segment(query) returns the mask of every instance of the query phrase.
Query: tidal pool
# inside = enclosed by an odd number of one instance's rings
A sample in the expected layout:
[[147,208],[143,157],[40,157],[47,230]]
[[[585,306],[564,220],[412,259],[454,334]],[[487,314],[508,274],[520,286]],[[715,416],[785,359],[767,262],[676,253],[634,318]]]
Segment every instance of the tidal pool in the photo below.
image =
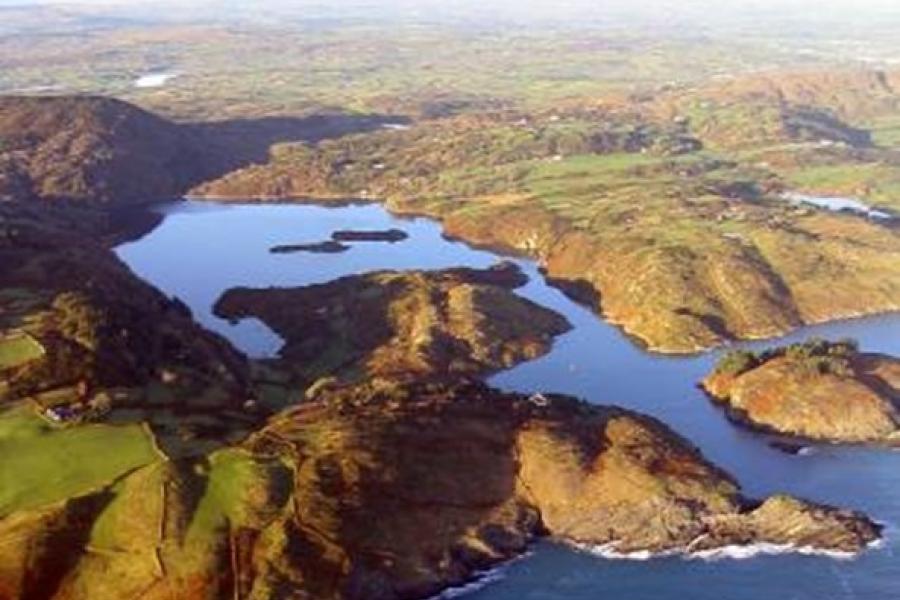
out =
[[[712,366],[721,350],[694,356],[664,356],[645,352],[623,333],[545,283],[533,261],[514,259],[531,279],[518,293],[566,316],[575,328],[559,338],[548,355],[492,377],[490,383],[505,390],[569,393],[597,403],[615,403],[657,417],[698,445],[707,457],[735,475],[749,496],[780,492],[863,510],[888,526],[882,545],[850,560],[792,554],[712,561],[671,557],[639,561],[606,559],[552,543],[540,543],[531,555],[504,568],[481,589],[469,588],[465,597],[482,600],[579,600],[583,599],[760,600],[774,597],[795,600],[853,599],[878,600],[900,598],[900,534],[900,452],[821,445],[802,455],[788,455],[770,447],[766,438],[734,427],[695,385]],[[222,292],[234,286],[299,286],[325,282],[346,275],[382,269],[435,269],[456,266],[486,267],[504,257],[442,238],[440,225],[427,219],[397,219],[375,204],[334,208],[307,205],[229,205],[187,201],[161,206],[164,221],[142,239],[120,246],[116,252],[140,277],[189,304],[199,322],[223,335],[253,357],[272,356],[282,341],[260,322],[249,320],[233,325],[212,315],[211,306]],[[864,350],[900,354],[900,315],[887,315],[805,328],[781,339],[739,344],[754,349],[816,336],[857,338]],[[338,254],[271,254],[272,245],[320,242],[337,229],[392,229],[406,230],[410,238],[395,244],[353,244],[349,251]]]

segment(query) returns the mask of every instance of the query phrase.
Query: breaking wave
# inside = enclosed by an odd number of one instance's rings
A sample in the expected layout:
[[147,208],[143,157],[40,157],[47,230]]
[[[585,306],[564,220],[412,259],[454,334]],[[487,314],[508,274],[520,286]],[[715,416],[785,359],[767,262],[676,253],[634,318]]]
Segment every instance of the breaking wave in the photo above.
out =
[[451,587],[432,597],[430,600],[449,600],[462,597],[479,591],[504,579],[507,571],[511,565],[529,556],[533,553],[529,552],[491,569],[486,570],[475,573],[472,580],[460,585]]
[[[852,552],[822,549],[810,546],[801,546],[790,544],[778,544],[763,542],[745,545],[730,545],[707,550],[691,551],[689,547],[657,552],[647,550],[624,552],[617,550],[618,543],[614,542],[601,545],[575,545],[578,549],[605,559],[614,560],[645,561],[660,558],[677,556],[687,560],[701,560],[710,562],[724,560],[744,560],[762,556],[797,554],[808,556],[821,556],[839,560],[849,560],[858,556],[861,552]],[[865,550],[877,549],[884,545],[884,538],[871,542]]]

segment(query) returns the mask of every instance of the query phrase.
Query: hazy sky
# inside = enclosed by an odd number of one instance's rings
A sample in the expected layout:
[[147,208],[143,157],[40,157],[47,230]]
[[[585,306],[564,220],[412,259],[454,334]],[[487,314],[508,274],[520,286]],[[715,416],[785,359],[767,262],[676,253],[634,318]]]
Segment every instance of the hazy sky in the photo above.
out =
[[132,13],[143,17],[238,18],[274,17],[287,14],[296,19],[321,18],[395,18],[441,20],[448,19],[493,19],[524,22],[593,23],[626,24],[630,22],[645,21],[664,25],[668,22],[716,26],[731,23],[781,23],[801,27],[805,24],[840,23],[860,27],[867,23],[883,28],[885,16],[900,17],[900,0],[251,0],[0,0],[0,6],[73,5],[91,6],[94,10],[119,14]]
[[824,10],[839,10],[850,12],[897,9],[898,0],[492,0],[332,0],[328,2],[319,0],[236,0],[0,0],[0,5],[7,6],[48,5],[74,5],[147,7],[181,5],[216,5],[246,8],[250,6],[273,7],[328,6],[333,9],[338,9],[342,6],[364,6],[390,8],[400,7],[407,8],[442,6],[446,8],[463,9],[478,7],[502,7],[506,10],[515,9],[545,13],[565,12],[574,8],[598,10],[611,9],[619,11],[627,8],[631,12],[645,12],[663,7],[667,10],[678,11],[702,9],[725,13],[752,10],[779,11],[794,11],[806,9],[812,12]]

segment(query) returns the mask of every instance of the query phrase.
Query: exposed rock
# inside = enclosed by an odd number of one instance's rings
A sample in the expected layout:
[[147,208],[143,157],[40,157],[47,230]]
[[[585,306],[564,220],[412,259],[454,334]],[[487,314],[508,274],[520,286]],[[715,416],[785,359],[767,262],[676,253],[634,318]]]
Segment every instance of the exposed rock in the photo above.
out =
[[319,253],[322,254],[341,253],[350,249],[350,247],[337,241],[330,240],[316,243],[285,245],[276,245],[269,249],[271,253],[279,254],[299,252]]
[[796,437],[835,442],[900,444],[900,360],[886,355],[860,353],[850,342],[832,343],[814,341],[766,352],[759,356],[748,353],[735,353],[724,358],[717,370],[704,379],[703,387],[716,400],[724,404],[730,416],[738,422],[749,426]]
[[400,229],[390,229],[381,231],[375,230],[371,231],[361,230],[340,230],[332,233],[332,239],[339,242],[382,242],[395,243],[404,240],[408,238],[408,234]]
[[[147,598],[286,597],[364,600],[426,598],[451,585],[463,583],[476,572],[518,555],[538,536],[626,551],[706,551],[733,545],[764,543],[818,550],[857,552],[879,537],[879,527],[860,514],[776,496],[758,505],[742,497],[736,483],[660,422],[618,408],[591,406],[566,397],[549,396],[541,407],[522,396],[500,393],[478,383],[399,385],[376,379],[360,386],[327,390],[278,418],[238,449],[218,452],[202,470],[184,463],[148,467],[126,477],[115,500],[91,500],[78,525],[61,517],[57,508],[0,520],[0,536],[20,543],[0,546],[0,590],[20,590],[26,565],[15,553],[25,546],[33,556],[52,549],[51,529],[68,540],[67,561],[55,563],[54,577],[62,584],[49,598],[85,598],[143,589]],[[105,537],[88,542],[89,524],[103,521]]]
[[235,289],[227,291],[214,306],[217,315],[228,318],[259,317],[287,341],[280,354],[289,365],[302,370],[309,379],[337,373],[351,378],[366,375],[409,377],[454,373],[477,374],[504,368],[546,352],[555,336],[565,332],[570,327],[564,318],[511,292],[527,280],[515,264],[503,263],[488,270],[458,269],[430,272],[384,272],[347,277],[322,285],[288,289]]

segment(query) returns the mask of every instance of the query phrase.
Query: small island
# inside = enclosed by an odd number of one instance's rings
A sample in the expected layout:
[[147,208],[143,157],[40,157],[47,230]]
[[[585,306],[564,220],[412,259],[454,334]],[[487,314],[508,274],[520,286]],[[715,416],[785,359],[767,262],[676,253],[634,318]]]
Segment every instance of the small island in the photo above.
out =
[[379,242],[396,243],[404,240],[409,237],[407,233],[399,229],[393,228],[385,230],[339,230],[332,233],[332,240],[339,242]]
[[743,425],[794,438],[839,443],[869,443],[899,446],[900,440],[900,360],[890,356],[861,352],[853,339],[835,342],[813,339],[806,342],[777,348],[760,353],[738,350],[725,354],[712,373],[703,380],[702,387],[715,400],[725,405],[730,418]]
[[320,242],[288,245],[277,245],[270,248],[270,253],[277,254],[283,254],[300,252],[304,252],[322,254],[332,254],[346,252],[351,247],[334,240],[329,240]]

